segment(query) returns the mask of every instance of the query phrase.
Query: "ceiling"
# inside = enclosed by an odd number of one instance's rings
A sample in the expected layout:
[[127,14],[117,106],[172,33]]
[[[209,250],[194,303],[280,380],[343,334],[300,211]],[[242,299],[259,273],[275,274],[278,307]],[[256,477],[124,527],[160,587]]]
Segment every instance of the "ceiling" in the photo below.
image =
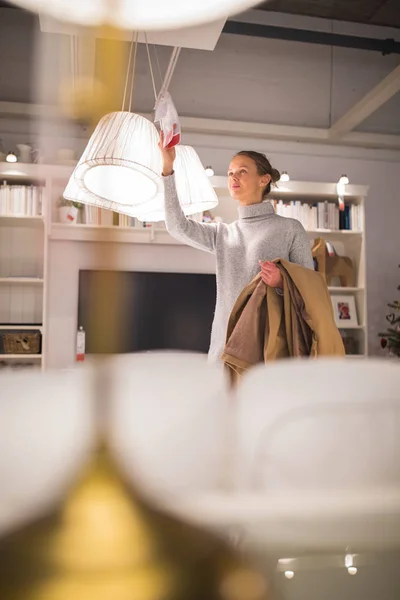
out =
[[331,19],[374,25],[387,26],[400,28],[400,0],[269,0],[256,8],[263,10],[276,12]]
[[[261,10],[307,16],[331,19],[368,24],[400,28],[400,0],[268,0],[255,7]],[[17,6],[5,0],[0,0],[0,8],[18,8]]]

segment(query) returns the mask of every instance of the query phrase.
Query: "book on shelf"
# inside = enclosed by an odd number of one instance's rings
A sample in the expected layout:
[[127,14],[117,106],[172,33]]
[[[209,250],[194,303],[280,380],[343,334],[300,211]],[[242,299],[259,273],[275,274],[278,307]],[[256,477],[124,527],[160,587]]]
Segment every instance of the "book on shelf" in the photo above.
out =
[[111,212],[109,211],[104,211],[100,208],[96,206],[92,205],[84,204],[83,207],[83,220],[85,224],[92,225],[104,225],[105,217],[101,214],[104,212]]
[[362,217],[361,206],[354,204],[346,204],[343,211],[340,211],[337,203],[322,201],[312,204],[307,203],[295,200],[288,202],[281,200],[274,200],[273,203],[276,213],[280,216],[292,218],[299,220],[306,230],[320,230],[347,231],[362,231]]
[[0,216],[42,216],[42,211],[44,190],[43,186],[23,185],[8,185],[5,181],[0,187]]
[[150,228],[159,229],[165,229],[165,223],[163,222],[152,223],[142,222],[128,215],[118,213],[95,206],[84,204],[83,207],[83,211],[82,215],[84,224],[108,227],[112,227],[112,226],[124,228],[146,229]]

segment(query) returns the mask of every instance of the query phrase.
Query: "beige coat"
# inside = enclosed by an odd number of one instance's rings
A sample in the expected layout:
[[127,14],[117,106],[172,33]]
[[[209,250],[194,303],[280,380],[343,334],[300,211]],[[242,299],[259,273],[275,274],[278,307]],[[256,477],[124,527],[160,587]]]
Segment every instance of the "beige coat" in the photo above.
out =
[[335,323],[331,299],[323,276],[319,273],[282,259],[274,260],[280,269],[283,277],[283,295],[279,295],[276,290],[267,286],[262,282],[260,274],[242,291],[232,311],[228,325],[226,344],[222,359],[229,368],[239,375],[256,364],[289,357],[344,356],[345,352],[341,336]]

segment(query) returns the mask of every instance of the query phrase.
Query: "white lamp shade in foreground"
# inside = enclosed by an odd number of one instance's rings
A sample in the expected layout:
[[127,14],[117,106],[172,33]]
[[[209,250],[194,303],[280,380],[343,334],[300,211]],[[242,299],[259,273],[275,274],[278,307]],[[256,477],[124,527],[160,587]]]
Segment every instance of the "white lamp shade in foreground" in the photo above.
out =
[[[176,158],[174,168],[177,191],[181,206],[186,216],[188,216],[200,213],[215,208],[218,204],[218,198],[214,189],[196,152],[192,147],[180,145],[176,147]],[[140,221],[153,222],[161,221],[165,220],[164,202],[163,198],[152,202],[153,210],[147,211],[148,204],[137,207],[137,216]]]
[[97,420],[95,400],[91,394],[92,379],[86,370],[75,369],[68,371],[37,373],[3,373],[0,393],[0,537],[13,530],[49,512],[68,491],[88,461],[97,441]]
[[225,475],[227,456],[226,444],[230,431],[230,403],[227,381],[222,366],[208,364],[206,356],[182,352],[151,352],[149,353],[113,356],[107,363],[108,372],[114,383],[107,421],[108,432],[107,436],[112,453],[129,481],[151,496],[158,503],[164,504],[167,496],[173,504],[177,497],[218,489]]
[[137,216],[137,206],[142,211],[152,212],[163,199],[163,185],[161,177],[161,158],[158,146],[158,133],[153,123],[141,116],[130,112],[115,112],[106,115],[100,120],[85,149],[77,165],[63,194],[66,199],[89,204],[131,216]]
[[259,3],[254,0],[193,0],[189,2],[185,0],[172,0],[168,2],[161,0],[118,0],[118,2],[111,2],[107,0],[86,0],[74,3],[71,11],[71,0],[12,0],[14,4],[35,12],[43,12],[58,19],[83,25],[99,25],[106,23],[127,30],[165,30],[192,26],[212,22],[231,15],[240,13]]

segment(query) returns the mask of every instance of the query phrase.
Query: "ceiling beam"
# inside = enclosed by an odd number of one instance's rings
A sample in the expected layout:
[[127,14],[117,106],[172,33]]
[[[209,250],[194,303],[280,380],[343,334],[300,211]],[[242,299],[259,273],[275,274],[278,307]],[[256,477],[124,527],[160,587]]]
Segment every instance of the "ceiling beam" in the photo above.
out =
[[[182,116],[180,120],[183,132],[187,133],[223,136],[230,138],[245,138],[250,139],[291,141],[331,145],[339,145],[353,147],[400,150],[400,135],[395,135],[358,132],[350,132],[337,139],[330,137],[328,129],[235,121]],[[0,117],[17,118],[43,118],[50,121],[53,119],[59,121],[64,117],[58,107],[24,103],[0,102]],[[143,113],[143,115],[153,121],[153,115]]]
[[339,138],[353,130],[380,107],[396,94],[400,89],[400,64],[395,69],[357,103],[346,113],[333,124],[329,130],[329,138],[333,140]]
[[233,20],[228,20],[224,26],[222,32],[226,34],[231,34],[284,41],[289,41],[346,48],[372,51],[379,52],[384,55],[393,54],[400,54],[400,43],[391,38],[385,39],[341,34],[317,30],[295,28]]

